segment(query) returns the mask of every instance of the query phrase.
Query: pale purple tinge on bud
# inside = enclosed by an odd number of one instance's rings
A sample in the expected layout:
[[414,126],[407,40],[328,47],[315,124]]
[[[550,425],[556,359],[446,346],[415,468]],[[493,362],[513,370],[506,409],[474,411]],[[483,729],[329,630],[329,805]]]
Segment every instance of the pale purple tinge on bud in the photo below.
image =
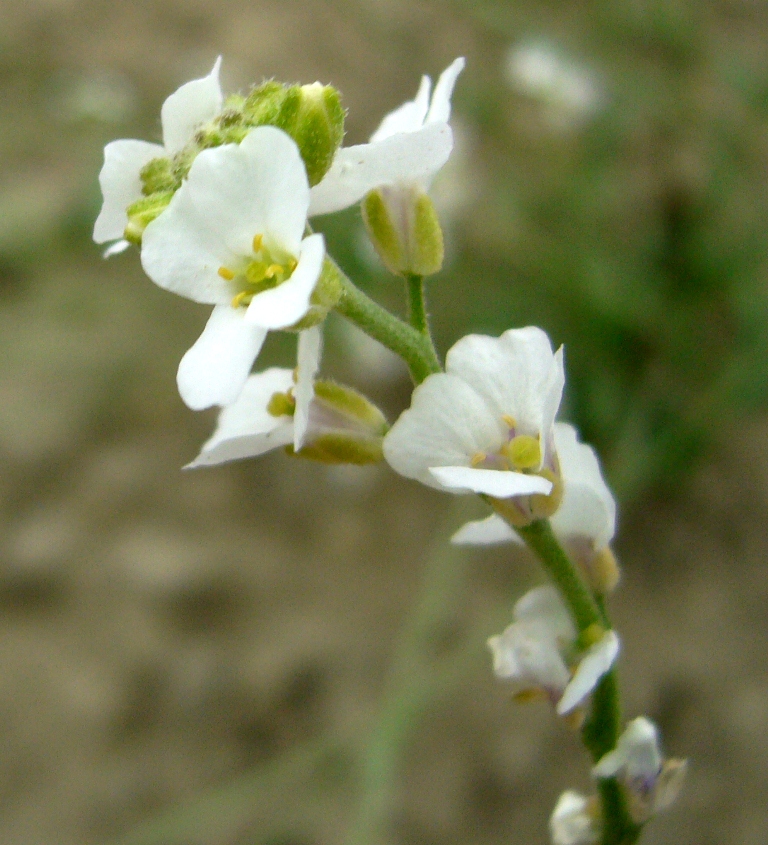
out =
[[549,827],[552,845],[591,845],[598,842],[600,837],[600,813],[599,804],[595,796],[587,798],[575,790],[566,790],[559,798],[549,820]]
[[599,760],[591,772],[597,778],[617,777],[627,790],[632,818],[638,823],[643,823],[655,813],[665,809],[673,803],[680,791],[686,774],[687,761],[675,759],[664,760],[660,749],[657,725],[644,717],[638,717],[629,723],[620,737],[615,748]]
[[543,692],[545,696],[556,708],[558,715],[566,716],[576,709],[592,691],[602,676],[611,668],[619,652],[619,639],[613,630],[603,631],[586,650],[579,650],[577,631],[566,607],[555,588],[550,585],[529,590],[516,604],[513,610],[513,623],[500,634],[489,639],[488,644],[493,656],[494,671],[497,677],[514,683],[520,696],[525,700],[533,692]]

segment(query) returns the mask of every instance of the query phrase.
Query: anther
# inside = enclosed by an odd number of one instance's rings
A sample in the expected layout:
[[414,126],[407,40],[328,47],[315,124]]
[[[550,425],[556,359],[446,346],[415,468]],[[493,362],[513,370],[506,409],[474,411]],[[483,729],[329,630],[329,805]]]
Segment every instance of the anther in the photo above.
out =
[[510,415],[502,415],[502,420],[507,426],[511,430],[516,428],[516,422],[515,418]]
[[247,305],[252,297],[251,293],[247,291],[242,291],[233,298],[231,303],[232,307],[237,308],[244,305]]
[[277,274],[282,273],[284,269],[281,265],[277,264],[271,264],[265,271],[265,278],[269,279],[274,278]]
[[224,266],[219,267],[217,272],[220,277],[228,281],[232,281],[235,277],[236,274],[230,269]]
[[263,238],[263,234],[256,234],[253,238],[252,246],[254,253],[258,253],[262,248]]
[[470,463],[473,468],[475,468],[480,465],[485,461],[487,457],[486,453],[482,452],[476,452],[471,458]]

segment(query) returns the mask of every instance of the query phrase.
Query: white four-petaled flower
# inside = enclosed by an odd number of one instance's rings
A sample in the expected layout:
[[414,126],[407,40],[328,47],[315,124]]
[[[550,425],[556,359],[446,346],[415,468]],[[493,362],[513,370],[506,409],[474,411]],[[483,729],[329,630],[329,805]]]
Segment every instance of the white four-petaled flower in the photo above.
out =
[[418,183],[426,189],[433,178],[448,159],[453,145],[452,133],[448,121],[450,116],[452,92],[457,78],[465,63],[464,58],[457,58],[441,75],[430,98],[431,82],[429,76],[424,76],[415,99],[407,102],[386,116],[366,144],[340,148],[337,152],[331,168],[319,184],[313,187],[311,193],[310,215],[331,213],[348,207],[359,201],[371,190],[386,185]]
[[567,790],[560,796],[550,818],[549,825],[551,837],[553,845],[592,845],[599,840],[599,806],[595,798],[588,798],[574,790]]
[[498,338],[472,334],[459,340],[446,355],[446,372],[430,375],[413,393],[411,408],[404,412],[385,439],[384,453],[387,460],[398,473],[433,487],[455,493],[477,492],[491,497],[523,523],[537,517],[535,496],[547,497],[560,482],[553,430],[554,421],[561,399],[564,382],[562,348],[554,354],[545,332],[535,327],[507,331]]
[[93,238],[96,243],[112,243],[104,255],[110,255],[120,252],[130,244],[122,238],[128,222],[127,208],[142,197],[142,183],[140,174],[143,167],[155,158],[173,155],[183,149],[192,138],[197,127],[210,120],[221,110],[223,98],[219,82],[219,72],[221,61],[219,56],[208,76],[184,84],[166,99],[161,110],[163,145],[132,139],[123,139],[111,142],[104,149],[104,163],[99,178],[104,201],[94,228]]
[[232,403],[239,396],[269,329],[289,328],[304,317],[310,306],[310,298],[321,272],[324,256],[324,241],[320,234],[304,237],[309,201],[309,187],[305,169],[296,144],[282,130],[266,126],[253,129],[239,145],[229,144],[200,152],[166,210],[145,228],[141,256],[144,270],[159,286],[193,300],[215,306],[204,332],[183,358],[178,371],[178,385],[182,398],[193,410]]
[[554,586],[542,586],[529,591],[516,604],[513,610],[513,623],[500,635],[490,638],[488,643],[493,655],[494,671],[498,677],[515,683],[521,692],[543,691],[556,708],[558,715],[566,715],[581,703],[591,692],[599,680],[613,665],[619,650],[619,639],[613,630],[606,631],[599,640],[582,653],[577,650],[577,631],[565,605]]

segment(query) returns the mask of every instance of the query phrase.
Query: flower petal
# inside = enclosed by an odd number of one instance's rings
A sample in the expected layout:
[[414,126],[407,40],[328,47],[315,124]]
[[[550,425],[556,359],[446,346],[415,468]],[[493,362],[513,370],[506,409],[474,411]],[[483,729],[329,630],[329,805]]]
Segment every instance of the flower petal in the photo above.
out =
[[459,57],[442,72],[435,87],[430,107],[424,123],[448,122],[451,112],[451,99],[456,80],[465,66],[465,61],[464,57]]
[[219,82],[219,71],[222,57],[218,57],[210,74],[203,78],[191,81],[183,85],[166,99],[161,110],[161,118],[165,150],[170,154],[178,152],[191,140],[195,129],[201,124],[212,119],[221,110],[223,98]]
[[614,536],[616,524],[616,503],[602,476],[597,456],[591,447],[578,441],[576,429],[567,423],[554,423],[554,441],[559,460],[564,486],[563,500],[552,520],[553,529],[560,537],[582,537],[590,539],[597,550],[604,548]]
[[503,442],[504,432],[500,421],[495,420],[489,413],[485,403],[472,387],[453,375],[442,373],[429,376],[413,393],[411,407],[402,414],[385,438],[383,447],[386,460],[400,474],[439,489],[444,489],[429,469],[442,466],[468,466],[473,456],[479,452],[495,452]]
[[264,329],[247,323],[244,318],[245,311],[227,306],[217,306],[213,311],[201,336],[182,358],[177,375],[177,383],[183,401],[193,410],[200,410],[215,405],[229,405],[237,399],[248,377],[252,364],[261,348],[267,333]]
[[99,176],[99,180],[103,197],[103,204],[94,226],[93,239],[97,244],[122,239],[128,221],[126,210],[134,202],[142,197],[141,169],[150,161],[165,154],[162,146],[138,140],[124,139],[107,144],[104,151],[104,163]]
[[370,137],[371,142],[381,141],[398,133],[409,133],[414,132],[423,127],[427,115],[430,101],[431,80],[429,76],[423,75],[415,100],[408,101],[385,116],[377,129]]
[[511,542],[521,543],[519,536],[497,513],[481,520],[470,521],[460,528],[451,538],[451,543],[458,545],[487,545]]
[[549,827],[553,845],[590,845],[599,841],[599,832],[594,813],[590,813],[590,801],[575,790],[567,790],[560,796],[550,818]]
[[120,254],[129,248],[131,244],[126,240],[122,239],[114,242],[103,251],[102,257],[106,259],[118,254]]
[[544,416],[548,415],[556,392],[558,406],[562,387],[560,380],[561,364],[557,363],[547,335],[537,327],[508,330],[498,338],[481,335],[468,335],[461,339],[449,350],[446,360],[446,371],[456,375],[469,384],[485,399],[490,413],[500,420],[505,415],[514,417],[518,432],[534,435],[541,433],[545,444],[548,431],[542,428]]
[[304,164],[296,144],[284,131],[271,126],[262,126],[252,130],[239,145],[229,144],[201,152],[194,161],[187,180],[192,202],[206,225],[229,250],[240,256],[251,256],[254,235],[263,234],[266,247],[283,250],[291,256],[297,256],[305,228],[309,201],[309,187]]
[[[241,261],[240,257],[229,249],[208,224],[208,220],[195,205],[187,179],[177,191],[165,211],[147,226],[142,236],[141,262],[146,273],[160,287],[198,302],[216,305],[229,305],[236,292],[218,272],[220,266],[230,267]],[[208,151],[198,155],[195,165]]]
[[609,671],[619,653],[620,646],[618,637],[614,631],[608,630],[599,641],[590,647],[580,661],[572,679],[566,688],[556,708],[558,715],[565,715],[578,705],[587,696],[591,693],[597,683],[604,674]]
[[540,626],[548,631],[550,637],[562,644],[571,644],[576,640],[577,632],[570,614],[557,589],[551,585],[544,585],[530,590],[517,601],[513,610],[513,618],[518,622]]
[[659,745],[658,730],[654,723],[644,717],[638,717],[630,722],[620,736],[615,749],[603,756],[593,768],[592,772],[595,777],[604,778],[612,777],[623,770],[629,779],[639,778],[644,781],[651,781],[657,777],[662,767],[662,757]]
[[540,494],[548,495],[553,487],[551,482],[539,476],[506,471],[501,471],[460,466],[430,467],[430,472],[442,486],[452,491],[481,493],[499,498],[506,498],[519,495]]
[[274,417],[266,410],[272,396],[276,393],[285,393],[293,384],[293,375],[291,369],[271,368],[263,372],[250,376],[236,401],[221,411],[214,434],[203,446],[199,455],[185,469],[220,464],[228,461],[256,456],[277,447],[289,444],[293,436],[293,424],[289,416]]
[[314,379],[319,367],[322,348],[322,331],[318,325],[299,333],[297,363],[298,376],[294,393],[296,401],[294,417],[294,449],[297,453],[302,447],[309,421],[310,404],[314,396]]
[[274,329],[290,327],[301,319],[309,309],[311,296],[321,272],[325,253],[324,239],[321,234],[312,234],[301,242],[298,263],[290,278],[275,288],[262,292],[253,298],[246,312],[246,318],[249,323],[268,329]]
[[433,123],[414,132],[397,134],[379,141],[339,149],[329,171],[320,183],[311,189],[309,216],[334,212],[351,206],[376,187],[400,182],[429,181],[447,161],[453,145],[452,131],[447,123]]

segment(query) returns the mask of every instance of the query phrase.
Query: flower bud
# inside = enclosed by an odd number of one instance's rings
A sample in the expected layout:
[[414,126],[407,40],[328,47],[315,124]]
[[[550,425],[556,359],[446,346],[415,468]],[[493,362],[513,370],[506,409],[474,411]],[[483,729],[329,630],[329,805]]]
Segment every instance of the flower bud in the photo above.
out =
[[338,269],[333,262],[326,258],[323,263],[323,268],[311,296],[309,310],[297,323],[290,327],[291,330],[300,331],[310,328],[322,322],[339,301],[342,293],[341,281]]
[[124,232],[124,239],[135,245],[140,246],[145,228],[163,212],[170,202],[174,194],[173,190],[159,192],[143,197],[130,205],[127,210],[128,223]]
[[418,184],[382,186],[368,193],[362,203],[362,212],[367,231],[376,250],[387,268],[395,274],[425,276],[438,272],[442,267],[444,252],[442,231],[437,214],[431,199]]
[[288,453],[329,464],[346,463],[361,465],[380,462],[383,458],[382,443],[389,426],[384,416],[378,408],[364,396],[351,388],[329,381],[314,381],[314,397],[310,406],[308,426],[304,444],[298,453],[294,453],[292,446],[285,447]]
[[344,113],[338,91],[330,86],[324,86],[318,82],[308,85],[285,86],[275,81],[269,81],[253,90],[246,99],[242,109],[247,126],[272,125],[283,130],[296,142],[305,165],[310,186],[318,184],[330,167],[344,134]]

